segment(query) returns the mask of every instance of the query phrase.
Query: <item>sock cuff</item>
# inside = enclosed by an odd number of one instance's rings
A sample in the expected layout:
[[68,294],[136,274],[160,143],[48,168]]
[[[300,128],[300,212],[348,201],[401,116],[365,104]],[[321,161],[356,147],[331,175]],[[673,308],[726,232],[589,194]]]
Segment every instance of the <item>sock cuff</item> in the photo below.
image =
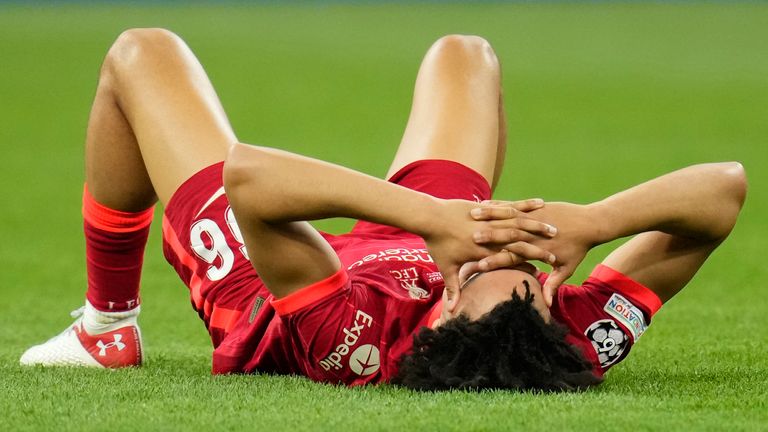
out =
[[93,309],[105,313],[118,313],[132,310],[140,306],[141,300],[138,294],[133,298],[128,300],[116,301],[103,300],[99,297],[104,297],[104,294],[89,288],[86,293],[86,299],[88,304]]
[[140,304],[134,304],[132,307],[125,310],[117,311],[109,311],[99,310],[90,300],[86,299],[86,303],[84,313],[95,322],[102,324],[108,324],[116,320],[137,316],[140,312],[141,308]]
[[86,184],[84,185],[82,213],[85,221],[96,228],[104,231],[121,233],[138,231],[150,225],[154,215],[154,205],[147,209],[139,212],[125,212],[109,208],[97,202],[89,192]]

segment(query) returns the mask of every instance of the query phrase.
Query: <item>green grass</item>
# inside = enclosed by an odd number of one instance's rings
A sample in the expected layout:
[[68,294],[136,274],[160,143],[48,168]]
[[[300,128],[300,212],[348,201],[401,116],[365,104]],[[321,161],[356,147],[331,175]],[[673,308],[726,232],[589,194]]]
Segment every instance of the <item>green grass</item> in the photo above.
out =
[[[0,127],[2,204],[0,262],[0,430],[230,430],[380,430],[510,430],[758,430],[768,428],[768,305],[765,300],[768,166],[768,4],[665,4],[602,3],[581,5],[545,4],[417,6],[395,5],[116,7],[0,7]],[[157,229],[151,235],[144,275],[142,326],[146,344],[147,366],[139,370],[111,371],[21,369],[17,364],[23,349],[62,330],[69,322],[68,311],[82,304],[85,282],[80,206],[84,130],[101,58],[120,30],[141,26],[168,26],[186,39],[205,65],[242,140],[284,148],[343,164],[377,175],[384,175],[406,121],[414,77],[422,54],[433,40],[445,33],[478,33],[490,39],[502,61],[510,124],[510,152],[499,196],[509,198],[533,196],[587,202],[647,178],[692,163],[720,160],[742,160],[750,177],[750,195],[737,228],[685,291],[662,309],[647,334],[625,362],[611,371],[602,386],[581,394],[538,395],[503,392],[418,394],[389,387],[346,389],[289,377],[249,376],[212,377],[209,373],[211,347],[204,329],[189,306],[186,290],[162,259]],[[604,247],[595,251],[575,279],[582,277],[609,251]],[[350,222],[336,220],[319,224],[323,229],[344,230]]]

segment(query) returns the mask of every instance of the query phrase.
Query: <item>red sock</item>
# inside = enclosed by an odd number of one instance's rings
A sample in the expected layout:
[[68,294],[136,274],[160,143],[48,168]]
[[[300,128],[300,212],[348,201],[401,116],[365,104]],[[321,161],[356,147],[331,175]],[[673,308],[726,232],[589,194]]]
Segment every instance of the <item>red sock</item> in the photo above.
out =
[[144,251],[153,215],[154,206],[138,213],[124,212],[108,208],[96,202],[89,192],[86,185],[83,195],[83,210],[88,282],[86,298],[96,309],[103,311],[125,311],[135,308],[139,303],[139,287]]

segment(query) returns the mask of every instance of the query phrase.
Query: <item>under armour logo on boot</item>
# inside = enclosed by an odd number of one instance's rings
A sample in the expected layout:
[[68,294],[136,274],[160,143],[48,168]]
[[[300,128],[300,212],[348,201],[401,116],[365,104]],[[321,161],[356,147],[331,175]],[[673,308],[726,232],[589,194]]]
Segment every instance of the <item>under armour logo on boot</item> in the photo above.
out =
[[105,344],[102,340],[98,340],[96,344],[99,349],[99,356],[106,356],[107,349],[112,347],[116,347],[118,351],[122,350],[127,346],[121,342],[122,336],[121,334],[113,334],[114,341]]

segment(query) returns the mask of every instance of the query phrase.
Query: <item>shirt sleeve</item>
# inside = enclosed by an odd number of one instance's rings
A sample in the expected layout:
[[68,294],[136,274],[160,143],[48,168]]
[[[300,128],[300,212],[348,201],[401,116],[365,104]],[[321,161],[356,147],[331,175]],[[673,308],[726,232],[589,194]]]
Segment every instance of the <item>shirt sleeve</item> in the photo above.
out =
[[348,281],[348,275],[345,269],[341,269],[327,278],[300,289],[286,296],[279,299],[273,299],[271,303],[278,315],[283,316],[292,314],[308,306],[319,302],[325,298],[330,296],[344,288]]
[[[650,325],[651,317],[661,308],[661,301],[654,292],[637,281],[605,265],[598,265],[584,283],[580,286],[564,285],[559,288],[556,298],[550,311],[557,320],[570,329],[569,342],[581,347],[586,356],[592,360],[603,372],[622,361],[628,354],[633,345],[644,333]],[[543,283],[548,275],[540,272],[536,277]]]
[[604,285],[609,286],[612,290],[630,297],[636,305],[644,310],[650,319],[661,308],[662,302],[656,293],[642,284],[619,272],[605,265],[599,264],[592,272],[587,281]]
[[316,381],[359,385],[378,380],[381,375],[379,343],[381,335],[381,314],[387,305],[379,305],[374,297],[358,283],[354,283],[345,270],[341,269],[332,276],[271,302],[286,328],[292,341],[291,348],[302,374]]

